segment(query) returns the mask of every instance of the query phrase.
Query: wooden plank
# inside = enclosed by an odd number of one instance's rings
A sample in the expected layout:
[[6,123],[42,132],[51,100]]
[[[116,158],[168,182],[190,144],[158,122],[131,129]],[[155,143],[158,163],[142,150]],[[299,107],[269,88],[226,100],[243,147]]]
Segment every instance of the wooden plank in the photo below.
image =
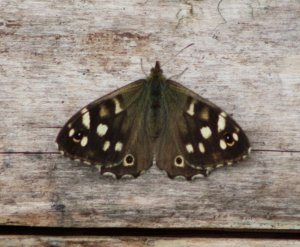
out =
[[105,227],[168,227],[259,229],[299,229],[299,180],[298,175],[300,171],[299,163],[300,153],[255,152],[251,159],[238,166],[221,169],[213,173],[206,179],[197,180],[192,182],[171,180],[155,167],[138,179],[128,180],[115,180],[111,178],[100,177],[96,169],[63,159],[57,154],[35,154],[31,155],[15,154],[2,155],[3,161],[0,180],[1,194],[0,223],[5,224],[46,226]]
[[58,246],[74,246],[78,247],[85,246],[94,246],[105,247],[109,246],[114,247],[120,247],[118,246],[127,247],[127,246],[134,247],[199,247],[197,246],[206,247],[228,247],[226,246],[235,247],[243,246],[250,247],[280,247],[284,246],[289,247],[293,247],[300,246],[300,241],[294,240],[279,240],[257,239],[238,239],[222,238],[218,239],[208,238],[185,238],[181,239],[173,238],[165,238],[141,237],[51,237],[19,236],[0,236],[0,245],[9,247],[20,246],[29,247]]
[[[299,183],[300,139],[299,124],[300,120],[299,67],[300,63],[299,28],[300,3],[296,1],[246,1],[239,4],[229,1],[220,2],[218,11],[218,3],[212,0],[180,2],[157,1],[153,2],[125,1],[120,2],[95,0],[72,4],[65,0],[55,3],[40,1],[21,1],[15,5],[10,1],[6,0],[0,2],[1,19],[0,24],[0,81],[1,85],[0,98],[0,224],[50,226],[107,227],[171,227],[261,229],[300,229],[300,192]],[[144,58],[144,66],[148,68],[157,60],[166,61],[172,57],[172,62],[163,67],[169,76],[179,74],[187,65],[190,69],[178,79],[185,85],[208,98],[229,112],[233,112],[236,120],[244,127],[256,151],[249,160],[238,166],[221,169],[206,179],[191,182],[170,180],[154,167],[138,179],[116,181],[99,176],[94,168],[78,165],[58,155],[54,142],[58,130],[73,113],[92,100],[141,77],[140,58]],[[172,55],[192,41],[196,44],[175,59]]]

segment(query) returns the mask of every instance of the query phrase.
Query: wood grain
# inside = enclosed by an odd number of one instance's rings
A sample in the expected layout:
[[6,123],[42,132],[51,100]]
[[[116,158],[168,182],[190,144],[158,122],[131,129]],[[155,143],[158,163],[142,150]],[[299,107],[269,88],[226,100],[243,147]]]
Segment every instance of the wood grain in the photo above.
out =
[[184,247],[236,247],[242,246],[251,247],[280,247],[284,246],[289,247],[295,247],[300,245],[300,242],[296,240],[276,240],[278,241],[263,239],[238,239],[222,238],[218,239],[208,238],[185,238],[179,240],[175,238],[165,238],[133,237],[114,237],[116,238],[108,237],[38,237],[30,236],[26,237],[22,236],[0,236],[0,245],[12,247],[13,246],[35,247],[36,246],[40,247],[57,246],[61,247],[68,246],[84,247],[89,246],[108,247],[106,246],[117,247]]
[[[300,188],[299,184],[300,162],[300,45],[300,1],[223,1],[219,2],[210,0],[198,1],[102,1],[98,0],[82,1],[14,1],[2,0],[0,4],[0,108],[0,224],[11,225],[81,227],[131,227],[261,229],[300,229]],[[246,131],[255,150],[250,159],[234,167],[219,169],[206,179],[191,182],[171,180],[154,167],[136,180],[123,180],[117,181],[99,176],[95,168],[77,164],[59,155],[54,144],[57,133],[66,120],[81,107],[93,100],[132,81],[144,77],[140,67],[141,57],[147,72],[157,59],[163,63],[171,59],[163,68],[168,76],[177,75],[187,67],[188,71],[177,80],[230,112]],[[174,53],[190,43],[196,44],[175,58]]]

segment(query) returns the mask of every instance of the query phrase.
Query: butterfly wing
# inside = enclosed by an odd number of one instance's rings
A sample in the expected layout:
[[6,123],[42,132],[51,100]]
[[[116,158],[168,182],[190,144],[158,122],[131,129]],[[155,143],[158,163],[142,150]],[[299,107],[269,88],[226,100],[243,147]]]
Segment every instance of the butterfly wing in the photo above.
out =
[[112,174],[119,178],[125,175],[131,175],[135,177],[152,165],[152,157],[151,146],[146,134],[143,131],[145,102],[143,98],[145,92],[144,87],[146,80],[138,80],[99,99],[86,106],[74,115],[65,125],[58,134],[56,141],[61,151],[68,157],[101,167],[100,174]]
[[163,99],[168,122],[163,131],[158,145],[156,162],[159,168],[166,171],[170,177],[182,176],[188,179],[198,175],[206,176],[215,168],[225,165],[229,165],[246,157],[249,151],[250,145],[247,137],[239,125],[234,120],[218,107],[181,85],[171,80],[167,80]]

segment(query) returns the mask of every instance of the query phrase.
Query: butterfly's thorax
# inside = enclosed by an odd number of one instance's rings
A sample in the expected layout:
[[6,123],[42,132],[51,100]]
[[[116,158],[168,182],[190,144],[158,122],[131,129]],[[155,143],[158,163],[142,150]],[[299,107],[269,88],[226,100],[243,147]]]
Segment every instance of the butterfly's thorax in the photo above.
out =
[[146,124],[147,122],[147,130],[150,137],[152,141],[155,141],[160,135],[163,125],[165,121],[164,116],[165,118],[165,110],[163,104],[163,91],[165,84],[166,79],[165,78],[161,73],[160,71],[155,71],[147,78],[148,88],[149,86],[148,95],[149,102],[148,106],[147,113],[148,118]]

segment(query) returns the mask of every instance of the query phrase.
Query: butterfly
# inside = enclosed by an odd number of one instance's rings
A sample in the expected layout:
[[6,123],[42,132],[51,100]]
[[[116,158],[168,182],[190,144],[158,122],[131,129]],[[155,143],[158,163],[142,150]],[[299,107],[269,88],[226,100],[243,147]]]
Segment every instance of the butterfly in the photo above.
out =
[[158,61],[157,61],[149,76],[131,83],[87,105],[69,119],[58,135],[56,140],[59,150],[67,157],[97,166],[101,174],[113,176],[117,178],[128,177],[136,177],[148,169],[155,163],[160,169],[165,171],[170,178],[182,177],[188,180],[209,175],[213,169],[226,165],[230,165],[247,157],[251,149],[247,136],[241,128],[230,116],[217,106],[176,82],[165,77]]

